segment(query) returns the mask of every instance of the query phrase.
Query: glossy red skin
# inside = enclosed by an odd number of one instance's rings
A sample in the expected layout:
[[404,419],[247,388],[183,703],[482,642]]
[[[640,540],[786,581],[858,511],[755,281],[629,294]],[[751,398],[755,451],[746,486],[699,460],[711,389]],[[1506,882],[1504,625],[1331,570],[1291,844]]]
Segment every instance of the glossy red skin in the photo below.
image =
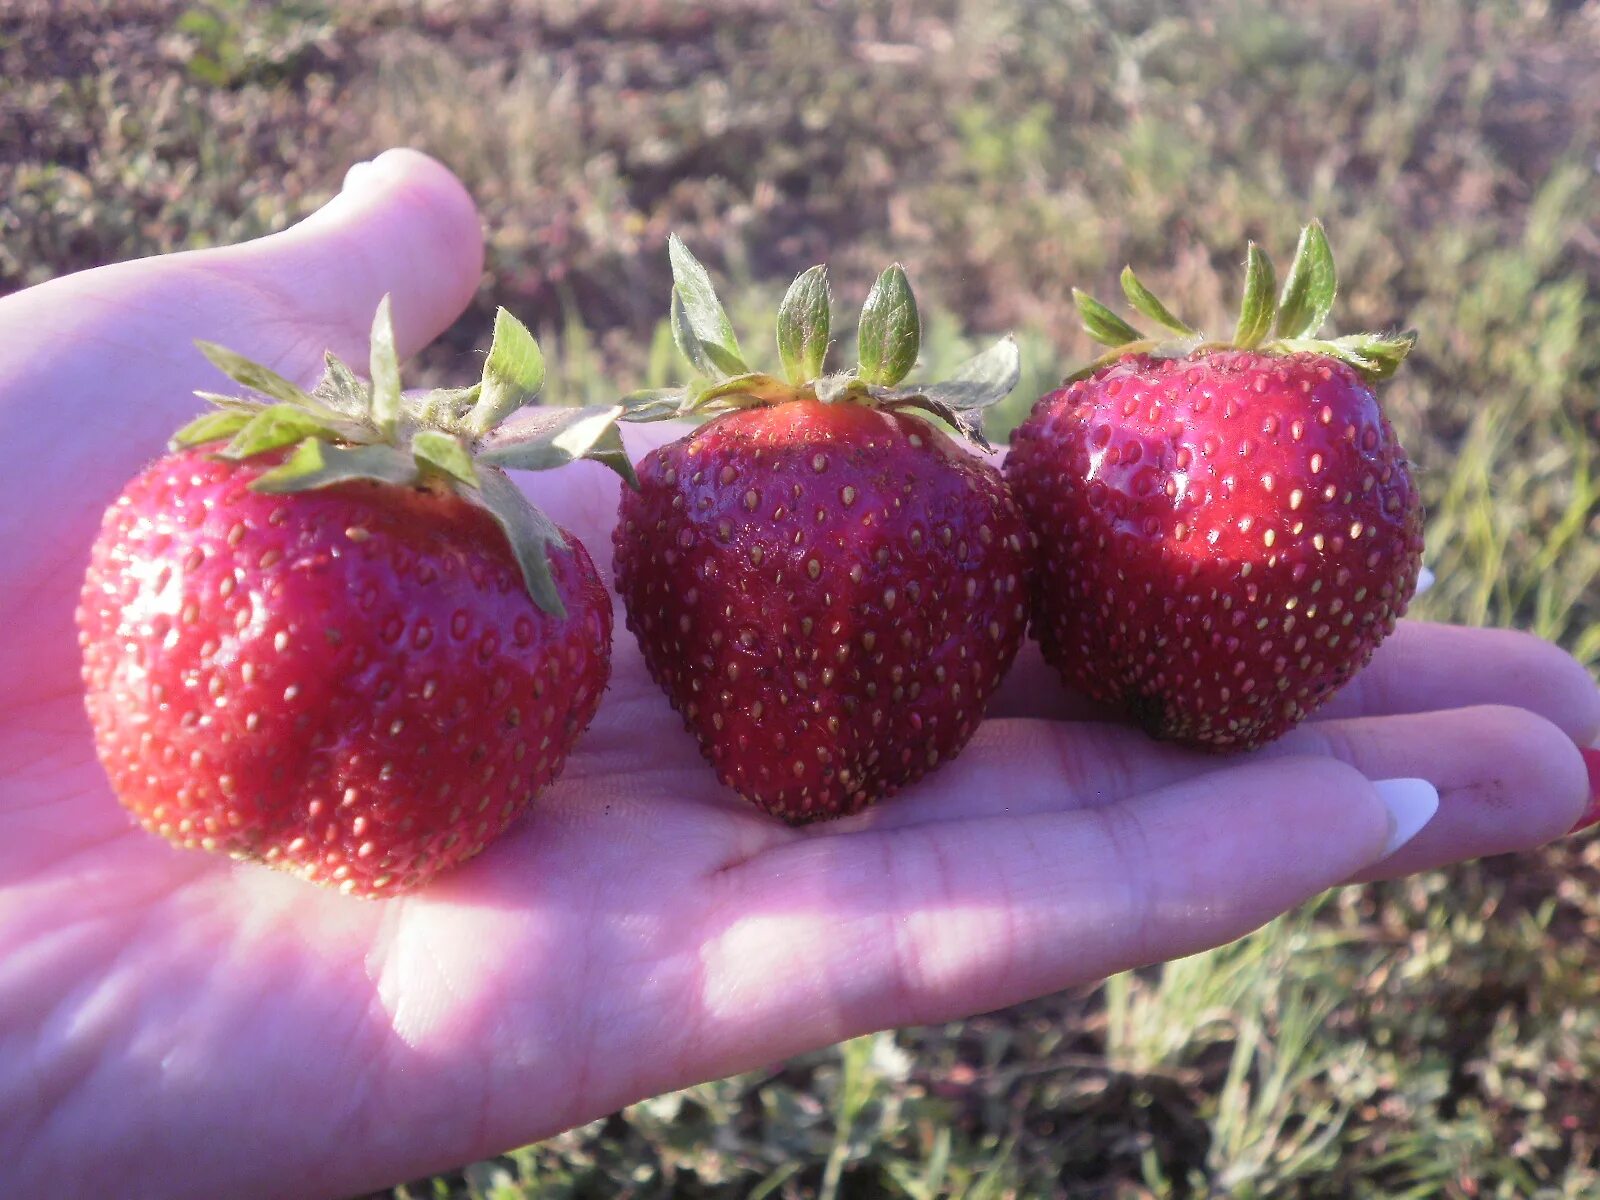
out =
[[624,492],[615,540],[617,585],[652,676],[663,686],[723,781],[768,811],[795,823],[851,813],[917,779],[964,748],[1025,635],[1027,550],[1022,520],[998,472],[917,418],[855,405],[798,401],[723,415],[639,463],[640,490]]
[[566,619],[543,614],[527,594],[505,536],[487,513],[454,494],[360,482],[282,497],[246,490],[273,457],[231,466],[199,450],[165,457],[133,480],[107,512],[94,547],[78,614],[87,702],[100,758],[118,798],[146,827],[176,843],[257,860],[360,895],[402,892],[482,850],[560,770],[572,745],[594,714],[609,674],[611,605],[588,554],[576,540],[551,559]]
[[1414,589],[1422,551],[1422,510],[1406,459],[1371,390],[1355,371],[1321,356],[1228,351],[1172,361],[1133,355],[1041,399],[1014,437],[1004,472],[1039,544],[1033,629],[1045,657],[1075,691],[1125,708],[1154,735],[1214,750],[1243,750],[1272,741],[1317,708],[1362,666],[1403,613]]

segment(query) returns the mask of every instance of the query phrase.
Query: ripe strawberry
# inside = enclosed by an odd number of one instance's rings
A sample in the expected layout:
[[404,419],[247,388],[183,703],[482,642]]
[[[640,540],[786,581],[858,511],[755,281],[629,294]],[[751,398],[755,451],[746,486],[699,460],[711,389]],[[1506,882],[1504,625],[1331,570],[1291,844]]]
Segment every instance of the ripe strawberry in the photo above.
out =
[[1313,339],[1331,308],[1337,280],[1321,225],[1304,230],[1293,268],[1275,308],[1272,265],[1252,244],[1242,316],[1231,343],[1207,342],[1171,314],[1126,270],[1122,282],[1132,305],[1176,335],[1174,342],[1159,346],[1086,295],[1076,294],[1089,330],[1114,350],[1041,400],[1016,434],[1004,470],[1040,546],[1032,626],[1044,653],[1070,687],[1098,700],[1122,704],[1153,735],[1217,750],[1250,749],[1278,737],[1313,711],[1361,667],[1402,615],[1415,586],[1422,553],[1422,515],[1410,468],[1370,385],[1392,374],[1413,343],[1414,334]]
[[617,584],[646,662],[725,783],[775,815],[799,822],[851,813],[921,777],[964,747],[1025,634],[1026,533],[1000,474],[912,411],[933,412],[976,439],[970,419],[1014,388],[1019,373],[1017,349],[1009,338],[974,360],[950,383],[897,390],[916,357],[920,330],[914,300],[901,268],[884,271],[862,311],[859,366],[853,373],[820,377],[829,342],[829,300],[825,270],[815,266],[795,280],[779,314],[778,336],[787,380],[749,370],[701,265],[673,238],[673,323],[678,345],[705,377],[666,408],[675,413],[719,413],[687,437],[653,451],[641,462],[639,491],[624,494],[615,539]]
[[201,347],[232,378],[277,402],[208,396],[221,407],[179,431],[171,453],[134,478],[107,512],[91,557],[78,614],[88,709],[101,761],[117,796],[145,827],[177,844],[253,859],[362,896],[402,892],[482,850],[552,780],[595,711],[609,674],[611,603],[585,548],[531,507],[501,468],[554,466],[587,455],[630,474],[610,409],[536,409],[506,421],[538,392],[544,369],[531,334],[502,310],[480,385],[403,399],[385,299],[374,327],[370,386],[330,354],[326,378],[313,394],[215,345]]

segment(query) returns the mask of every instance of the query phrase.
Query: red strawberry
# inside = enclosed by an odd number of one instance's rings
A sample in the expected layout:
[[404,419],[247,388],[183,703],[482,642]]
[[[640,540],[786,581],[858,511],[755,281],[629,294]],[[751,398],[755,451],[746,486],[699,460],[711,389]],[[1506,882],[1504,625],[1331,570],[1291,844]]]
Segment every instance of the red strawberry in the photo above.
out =
[[896,390],[918,353],[917,312],[903,271],[893,266],[878,281],[862,315],[861,365],[854,374],[819,378],[828,344],[829,304],[824,270],[814,267],[795,282],[779,315],[779,338],[788,380],[749,371],[701,267],[674,238],[674,325],[681,349],[709,378],[690,389],[677,411],[722,413],[687,437],[650,453],[640,465],[640,490],[624,494],[615,538],[617,583],[648,668],[670,697],[723,781],[769,812],[796,822],[849,814],[915,780],[961,751],[1025,635],[1027,558],[1022,520],[998,472],[909,410],[934,411],[976,436],[964,417],[1010,392],[1018,373],[1016,348],[1008,338],[947,384]]
[[385,302],[374,327],[373,385],[361,384],[337,358],[314,395],[218,347],[202,347],[219,367],[277,402],[215,398],[224,407],[181,430],[172,453],[136,476],[108,511],[91,557],[78,615],[87,701],[99,755],[119,800],[148,828],[175,843],[257,860],[365,896],[405,891],[485,848],[558,772],[595,711],[609,674],[611,604],[586,550],[530,506],[500,467],[554,465],[587,454],[627,471],[611,410],[539,409],[505,421],[538,391],[543,369],[530,334],[502,311],[481,385],[402,400]]
[[1318,707],[1361,667],[1404,612],[1415,585],[1422,552],[1422,511],[1406,458],[1370,386],[1393,373],[1415,338],[1356,335],[1329,341],[1312,340],[1331,307],[1336,284],[1332,259],[1319,224],[1304,231],[1295,263],[1275,310],[1272,266],[1252,244],[1243,314],[1232,343],[1208,342],[1170,314],[1127,270],[1122,279],[1131,304],[1176,334],[1175,343],[1159,346],[1085,295],[1077,298],[1091,332],[1116,349],[1041,401],[1015,436],[1004,470],[1040,546],[1032,625],[1044,654],[1071,688],[1121,706],[1154,735],[1217,750],[1254,748],[1280,735]]

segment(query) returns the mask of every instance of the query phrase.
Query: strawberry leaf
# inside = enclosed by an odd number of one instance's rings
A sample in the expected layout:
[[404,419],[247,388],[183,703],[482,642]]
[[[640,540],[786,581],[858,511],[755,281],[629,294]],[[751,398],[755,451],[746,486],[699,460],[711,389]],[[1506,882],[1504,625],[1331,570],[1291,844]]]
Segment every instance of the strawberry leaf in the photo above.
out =
[[1331,311],[1337,288],[1337,275],[1330,247],[1320,222],[1314,220],[1303,229],[1291,267],[1278,303],[1276,334],[1281,339],[1294,339],[1312,336],[1320,329]]
[[780,306],[777,319],[777,338],[781,361],[790,381],[798,387],[821,374],[829,345],[830,323],[830,296],[825,265],[817,264],[799,275],[790,286]]
[[1072,294],[1085,328],[1096,341],[1111,347],[1116,347],[1140,340],[1145,336],[1097,300],[1075,287]]
[[1137,311],[1163,327],[1182,337],[1199,337],[1198,332],[1176,317],[1137,277],[1129,265],[1124,268],[1121,277],[1122,288],[1129,303]]
[[481,436],[493,429],[513,413],[527,405],[541,390],[545,377],[545,364],[537,341],[525,325],[502,307],[497,310],[491,347],[484,366],[480,393],[466,421],[470,431]]
[[673,333],[680,350],[699,371],[708,375],[707,365],[724,374],[743,374],[750,370],[741,353],[730,321],[718,298],[708,273],[677,235],[669,235],[669,255],[674,283]]
[[469,486],[478,486],[480,481],[471,456],[458,438],[438,430],[424,430],[417,433],[412,440],[412,454],[419,467],[430,468]]
[[175,433],[168,444],[171,449],[180,449],[231,438],[254,418],[253,411],[237,409],[225,409],[220,411],[208,412],[194,419]]
[[538,607],[558,620],[566,618],[566,609],[556,588],[548,557],[550,545],[565,548],[566,542],[559,529],[533,505],[502,471],[491,468],[482,473],[480,487],[465,494],[491,514],[504,532],[516,558],[527,590]]
[[369,373],[372,383],[370,395],[370,417],[383,440],[393,441],[401,405],[400,370],[391,315],[390,297],[386,294],[380,302],[372,324]]
[[348,422],[336,428],[329,421],[294,404],[284,403],[271,406],[252,416],[235,434],[227,446],[219,452],[220,457],[234,461],[242,460],[311,438],[330,439],[342,436],[359,437],[361,430]]
[[308,437],[300,443],[292,455],[279,466],[257,478],[250,486],[253,491],[268,493],[294,493],[354,480],[368,480],[402,486],[418,482],[418,469],[412,457],[394,446],[377,444],[343,447],[328,444],[315,437]]
[[1248,248],[1244,297],[1232,344],[1241,349],[1249,349],[1259,345],[1271,329],[1273,318],[1273,294],[1275,287],[1275,273],[1271,261],[1255,242],[1250,242]]
[[915,300],[903,267],[897,263],[887,268],[878,278],[864,303],[858,331],[859,377],[868,384],[892,387],[901,381],[915,364],[920,345],[920,320]]
[[488,466],[529,470],[542,470],[562,466],[582,458],[591,458],[617,472],[630,486],[638,486],[632,465],[624,449],[616,422],[625,410],[622,405],[579,408],[542,408],[529,410],[498,428],[484,441],[476,457],[478,463]]

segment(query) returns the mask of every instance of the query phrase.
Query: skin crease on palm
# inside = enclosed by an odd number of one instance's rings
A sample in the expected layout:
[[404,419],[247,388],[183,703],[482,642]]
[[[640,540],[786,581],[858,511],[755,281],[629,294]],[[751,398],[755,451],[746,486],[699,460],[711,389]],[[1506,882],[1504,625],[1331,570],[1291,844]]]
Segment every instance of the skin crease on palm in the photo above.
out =
[[[106,788],[83,715],[71,611],[100,511],[218,380],[191,341],[216,339],[310,383],[325,345],[358,362],[378,297],[392,292],[403,353],[417,350],[454,320],[480,282],[479,221],[462,187],[434,161],[394,151],[366,167],[328,207],[296,228],[252,244],[111,267],[56,281],[0,302],[0,426],[11,462],[0,483],[0,1181],[6,1194],[347,1195],[504,1150],[671,1088],[749,1068],[872,1029],[956,1018],[1225,942],[1329,886],[1535,846],[1570,828],[1588,792],[1577,746],[1600,735],[1600,700],[1586,672],[1558,649],[1516,633],[1406,623],[1327,711],[1265,752],[1226,760],[1160,746],[1071,700],[1032,650],[1025,652],[974,741],[957,761],[901,796],[849,821],[791,831],[722,790],[644,669],[619,619],[612,687],[562,777],[500,843],[420,893],[379,903],[348,898],[260,868],[169,847],[135,828]],[[617,482],[600,467],[584,463],[528,482],[536,501],[588,544],[608,577]],[[1437,818],[1394,857],[1379,864],[1389,819],[1368,780],[1412,776],[1430,779],[1442,792]],[[630,430],[636,455],[674,429]]]

